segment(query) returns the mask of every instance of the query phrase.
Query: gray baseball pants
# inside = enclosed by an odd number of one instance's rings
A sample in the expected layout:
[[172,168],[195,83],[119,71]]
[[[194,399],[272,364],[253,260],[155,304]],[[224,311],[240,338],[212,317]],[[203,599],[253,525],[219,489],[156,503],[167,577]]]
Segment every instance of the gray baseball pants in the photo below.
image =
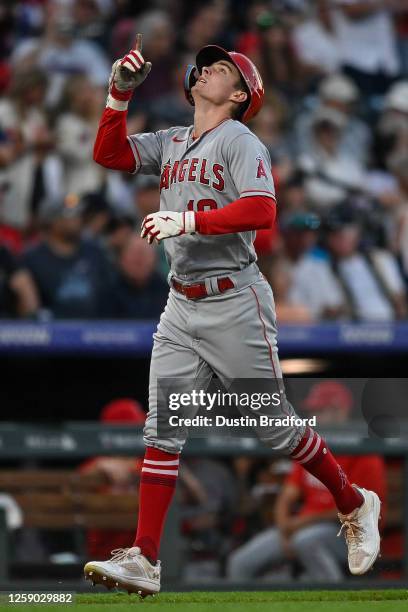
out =
[[[337,538],[338,526],[332,522],[321,522],[302,528],[291,537],[291,547],[296,557],[301,563],[309,579],[318,581],[339,582],[344,578],[342,567],[347,559],[347,551],[344,538]],[[229,579],[236,581],[249,579],[258,575],[263,571],[288,560],[283,549],[280,534],[277,528],[273,527],[260,533],[231,554],[227,564],[227,575]]]
[[[188,381],[183,391],[189,392],[197,379],[210,381],[214,373],[224,385],[233,379],[258,378],[277,379],[277,385],[283,387],[276,340],[277,332],[274,302],[271,288],[259,271],[254,263],[243,271],[230,275],[235,287],[223,293],[219,293],[213,279],[207,279],[209,289],[215,293],[202,299],[192,300],[170,288],[168,301],[155,334],[151,361],[149,391],[149,408],[144,431],[144,444],[172,453],[181,452],[186,437],[166,435],[165,440],[159,436],[157,430],[157,414],[160,409],[161,396],[158,392],[158,380],[162,378],[178,378]],[[304,433],[305,427],[301,425],[286,427],[256,427],[257,436],[267,445],[288,455],[298,444]],[[296,415],[291,405],[285,400],[277,407],[275,416]]]

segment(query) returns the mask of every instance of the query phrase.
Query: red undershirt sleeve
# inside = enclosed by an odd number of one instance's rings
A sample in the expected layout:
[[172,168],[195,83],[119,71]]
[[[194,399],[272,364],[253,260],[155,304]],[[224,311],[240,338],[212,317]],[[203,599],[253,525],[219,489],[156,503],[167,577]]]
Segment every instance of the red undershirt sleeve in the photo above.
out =
[[244,197],[234,201],[223,208],[214,210],[195,212],[196,231],[201,234],[212,235],[234,233],[262,229],[266,229],[272,227],[276,214],[276,203],[274,199],[270,197],[260,195]]
[[126,125],[127,112],[105,108],[100,121],[94,146],[93,157],[97,163],[107,168],[123,171],[134,172],[136,167],[135,158],[127,137],[127,123]]

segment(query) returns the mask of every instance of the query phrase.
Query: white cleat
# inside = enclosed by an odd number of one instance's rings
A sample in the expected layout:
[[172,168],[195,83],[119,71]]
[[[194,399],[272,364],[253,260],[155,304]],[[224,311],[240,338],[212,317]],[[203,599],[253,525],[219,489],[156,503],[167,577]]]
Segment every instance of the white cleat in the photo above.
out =
[[353,485],[362,495],[364,499],[363,504],[348,515],[338,514],[339,519],[342,524],[338,536],[345,530],[345,537],[348,548],[348,561],[350,572],[355,575],[361,575],[365,573],[372,567],[380,552],[380,537],[378,527],[381,503],[379,497],[375,492]]
[[143,597],[155,594],[160,591],[160,576],[161,570],[160,561],[155,565],[151,564],[138,547],[133,547],[125,549],[117,549],[113,551],[111,559],[104,561],[91,561],[86,564],[84,568],[85,579],[91,578],[95,583],[102,584],[109,588],[116,587],[124,589],[131,593],[137,593]]

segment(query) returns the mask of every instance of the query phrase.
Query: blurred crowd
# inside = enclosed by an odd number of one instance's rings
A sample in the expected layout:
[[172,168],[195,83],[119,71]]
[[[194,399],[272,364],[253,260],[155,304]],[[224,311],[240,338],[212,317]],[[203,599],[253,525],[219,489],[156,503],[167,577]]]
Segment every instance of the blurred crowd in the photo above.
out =
[[192,109],[183,96],[183,73],[201,46],[212,42],[247,54],[255,61],[264,79],[265,105],[250,127],[269,149],[278,198],[278,222],[274,230],[258,232],[256,244],[261,269],[274,290],[279,322],[304,322],[326,320],[389,320],[407,318],[408,244],[408,0],[219,0],[207,1],[156,0],[133,2],[129,0],[0,0],[0,316],[41,318],[156,318],[165,304],[167,266],[162,250],[149,247],[138,236],[141,218],[159,206],[158,178],[109,172],[93,162],[92,151],[99,118],[103,110],[111,64],[132,46],[137,32],[143,32],[143,53],[154,69],[132,99],[128,118],[129,132],[152,131],[192,123]]

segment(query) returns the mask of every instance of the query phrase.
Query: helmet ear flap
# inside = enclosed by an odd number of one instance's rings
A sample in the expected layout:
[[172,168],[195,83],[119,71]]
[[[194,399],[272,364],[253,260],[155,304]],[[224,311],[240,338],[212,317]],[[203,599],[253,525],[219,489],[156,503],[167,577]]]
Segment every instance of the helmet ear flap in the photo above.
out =
[[186,98],[189,103],[194,107],[194,100],[191,94],[191,89],[197,81],[198,75],[198,70],[195,65],[189,64],[187,67],[184,79],[184,89]]

